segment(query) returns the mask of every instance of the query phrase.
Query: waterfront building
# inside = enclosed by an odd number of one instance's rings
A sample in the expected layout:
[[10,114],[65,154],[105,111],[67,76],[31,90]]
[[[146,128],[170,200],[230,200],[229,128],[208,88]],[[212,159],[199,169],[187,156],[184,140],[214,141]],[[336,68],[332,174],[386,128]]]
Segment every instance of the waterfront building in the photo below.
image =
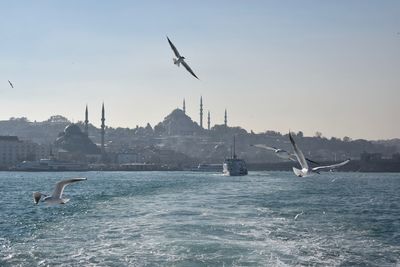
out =
[[25,141],[19,140],[18,136],[0,136],[0,167],[5,168],[13,167],[17,164],[25,160],[38,160],[42,158],[48,157],[49,153],[49,149],[47,146],[38,144],[30,141]]

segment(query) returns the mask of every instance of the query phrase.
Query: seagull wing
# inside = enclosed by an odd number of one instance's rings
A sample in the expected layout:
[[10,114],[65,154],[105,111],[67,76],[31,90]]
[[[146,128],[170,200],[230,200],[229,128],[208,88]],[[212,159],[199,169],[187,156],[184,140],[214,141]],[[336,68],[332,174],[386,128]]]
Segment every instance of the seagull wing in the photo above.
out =
[[295,142],[290,132],[289,133],[289,137],[291,142],[294,149],[295,155],[302,168],[304,168],[308,169],[309,167],[307,162],[302,152],[298,147]]
[[292,161],[297,162],[297,158],[296,155],[292,154],[290,154],[288,159]]
[[56,184],[55,188],[52,195],[53,198],[61,198],[63,191],[65,187],[66,186],[72,183],[81,181],[86,180],[88,179],[86,178],[71,178],[73,179],[69,179],[63,180],[57,183]]
[[167,41],[168,39],[169,44],[175,55],[178,59],[181,57],[177,49],[167,36]]
[[276,155],[280,158],[287,160],[291,160],[296,162],[297,160],[295,156],[296,155],[294,155],[283,149],[279,149],[275,150]]
[[312,167],[312,171],[318,171],[326,169],[332,169],[345,165],[349,162],[350,162],[350,159],[347,160],[340,163],[326,166],[321,166],[313,168]]
[[268,149],[266,150],[276,151],[277,149],[278,148],[268,146],[263,144],[253,144],[255,145],[251,145],[251,146],[259,148]]
[[[318,165],[319,165],[321,164],[308,158],[305,158],[307,162],[312,163]],[[290,158],[288,158],[294,161],[297,161],[296,158],[295,154],[290,154]]]
[[9,81],[11,80],[8,80],[9,83],[12,88],[14,88],[13,84]]
[[183,60],[181,63],[186,69],[186,70],[192,74],[195,78],[199,79],[194,73],[187,63]]
[[307,161],[314,164],[319,165],[321,164],[308,158],[306,158],[306,162]]

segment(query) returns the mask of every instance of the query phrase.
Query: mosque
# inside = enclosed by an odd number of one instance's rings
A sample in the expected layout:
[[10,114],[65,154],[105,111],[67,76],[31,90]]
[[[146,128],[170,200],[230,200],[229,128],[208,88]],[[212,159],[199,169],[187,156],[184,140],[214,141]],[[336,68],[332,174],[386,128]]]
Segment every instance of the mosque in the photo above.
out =
[[55,151],[58,159],[69,160],[78,160],[80,161],[85,160],[89,157],[93,159],[90,161],[97,161],[105,159],[105,147],[104,143],[105,129],[105,112],[104,103],[102,104],[101,131],[101,144],[100,149],[89,137],[89,130],[88,109],[87,105],[85,112],[84,131],[82,132],[81,128],[77,124],[73,123],[67,126],[64,131],[60,133],[54,143]]
[[[200,115],[198,123],[192,120],[186,113],[186,106],[185,99],[183,99],[183,104],[182,109],[177,108],[170,113],[169,115],[165,117],[163,121],[158,124],[154,127],[156,134],[170,136],[186,136],[206,134],[207,130],[211,130],[211,118],[210,111],[208,111],[207,116],[207,128],[204,128],[203,119],[203,99],[204,98],[200,97]],[[223,126],[227,127],[227,111],[225,108],[225,113],[224,122]]]

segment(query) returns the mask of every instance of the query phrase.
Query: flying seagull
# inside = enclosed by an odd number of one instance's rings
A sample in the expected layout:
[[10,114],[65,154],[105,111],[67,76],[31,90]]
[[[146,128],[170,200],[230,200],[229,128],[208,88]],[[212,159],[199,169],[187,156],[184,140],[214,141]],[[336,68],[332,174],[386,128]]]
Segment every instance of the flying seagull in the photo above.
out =
[[85,180],[88,180],[85,178],[71,178],[73,179],[68,179],[60,181],[56,184],[55,188],[52,195],[50,196],[47,195],[39,192],[35,192],[33,193],[34,203],[38,204],[42,196],[44,196],[43,197],[42,201],[47,203],[54,204],[64,204],[66,203],[70,200],[62,198],[62,196],[65,186],[69,185],[69,184]]
[[[296,162],[297,160],[295,154],[289,152],[283,149],[277,148],[272,146],[268,146],[263,144],[253,144],[249,146],[265,149],[272,151],[274,151],[277,157],[287,160],[290,160]],[[319,165],[319,163],[314,161],[307,158],[306,159],[307,161],[314,164]]]
[[295,142],[289,130],[289,136],[292,146],[293,146],[295,155],[302,169],[301,170],[294,167],[293,166],[293,170],[296,176],[300,177],[304,177],[309,176],[315,173],[319,173],[319,171],[333,169],[342,166],[346,164],[351,160],[349,159],[340,163],[326,166],[320,166],[312,168],[310,168],[302,152],[298,147]]
[[9,81],[11,80],[8,80],[9,84],[10,84],[11,88],[14,88],[13,84]]
[[297,220],[298,217],[302,215],[304,215],[302,214],[304,213],[302,209],[301,213],[296,214],[294,218],[294,220]]
[[199,79],[192,70],[186,62],[184,61],[185,57],[181,56],[178,51],[174,44],[173,44],[167,36],[167,39],[171,48],[173,51],[176,57],[177,58],[173,58],[174,64],[178,66],[179,67],[181,63],[184,66],[188,72],[192,74],[195,78]]

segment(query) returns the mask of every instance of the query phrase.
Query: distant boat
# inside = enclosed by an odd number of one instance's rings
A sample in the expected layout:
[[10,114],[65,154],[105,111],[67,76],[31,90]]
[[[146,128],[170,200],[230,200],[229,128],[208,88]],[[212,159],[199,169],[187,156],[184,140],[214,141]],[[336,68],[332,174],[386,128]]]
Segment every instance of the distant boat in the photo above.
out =
[[41,159],[38,161],[24,161],[19,164],[15,167],[15,170],[20,171],[84,171],[88,170],[88,166],[86,164],[70,162],[61,161],[53,159]]
[[235,138],[234,136],[233,147],[233,154],[231,158],[225,159],[224,163],[223,164],[223,174],[227,176],[243,176],[248,174],[246,163],[243,159],[238,159],[235,150]]

